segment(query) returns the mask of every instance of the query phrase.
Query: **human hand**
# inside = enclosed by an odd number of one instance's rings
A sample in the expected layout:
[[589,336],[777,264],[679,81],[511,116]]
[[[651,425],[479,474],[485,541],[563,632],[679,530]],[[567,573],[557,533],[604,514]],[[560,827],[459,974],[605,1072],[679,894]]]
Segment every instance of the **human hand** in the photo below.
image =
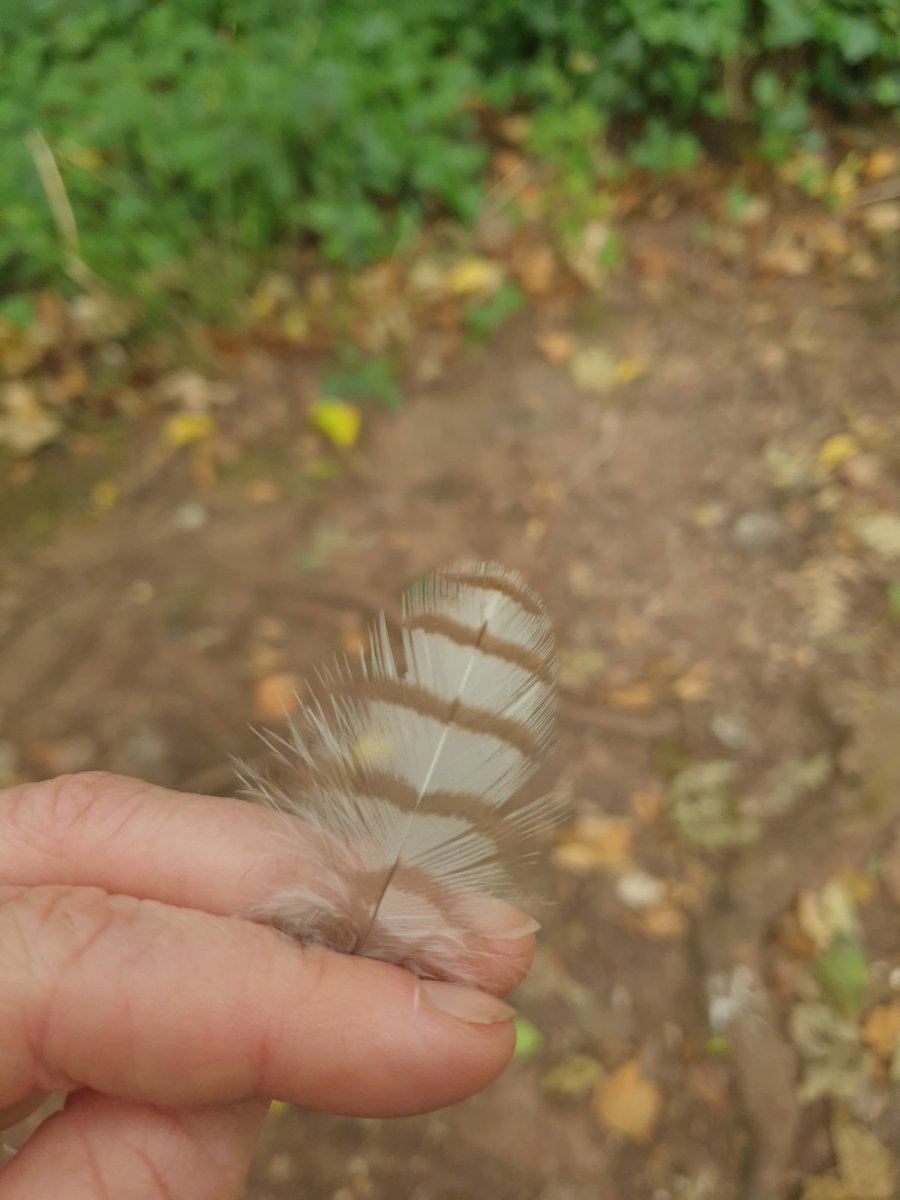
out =
[[183,795],[119,776],[90,773],[0,791],[0,1129],[19,1119],[32,1093],[66,1092],[66,1108],[46,1121],[0,1173],[0,1200],[99,1200],[152,1200],[189,1194],[193,1200],[224,1200],[239,1193],[270,1098],[337,1113],[384,1117],[426,1111],[457,1101],[490,1083],[506,1065],[514,1044],[511,1009],[498,999],[526,973],[533,951],[532,926],[510,910],[498,907],[487,954],[477,956],[480,991],[444,983],[423,983],[398,967],[290,943],[284,936],[242,917],[270,895],[273,872],[298,875],[303,859],[285,857],[277,818],[262,808],[238,801]]

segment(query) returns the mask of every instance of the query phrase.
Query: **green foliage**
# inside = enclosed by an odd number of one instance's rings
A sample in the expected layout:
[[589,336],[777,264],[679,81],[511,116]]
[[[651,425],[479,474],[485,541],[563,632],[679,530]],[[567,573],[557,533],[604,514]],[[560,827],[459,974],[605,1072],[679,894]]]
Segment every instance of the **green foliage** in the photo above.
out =
[[496,330],[525,305],[525,298],[522,292],[514,283],[504,280],[496,291],[489,298],[469,306],[465,314],[465,324],[468,332],[474,338],[486,338]]
[[353,401],[377,400],[386,409],[396,409],[402,406],[404,398],[398,380],[395,365],[387,358],[364,358],[352,345],[338,356],[337,363],[323,372],[320,382],[320,390],[324,395],[337,396]]
[[64,280],[67,246],[57,227],[66,198],[48,197],[25,138],[37,128],[54,153],[78,230],[80,258],[117,290],[148,297],[186,298],[209,309],[275,246],[314,239],[324,256],[351,266],[394,251],[410,238],[424,218],[439,211],[467,221],[478,213],[487,150],[479,136],[473,101],[533,112],[531,148],[571,177],[587,179],[599,171],[598,150],[610,119],[634,131],[629,156],[641,166],[664,171],[689,167],[701,149],[691,126],[700,117],[717,118],[735,109],[734,77],[747,82],[749,111],[768,155],[781,158],[808,133],[811,103],[900,108],[900,7],[895,0],[566,0],[484,0],[476,7],[467,0],[292,0],[30,0],[26,5],[0,0],[0,269],[6,293]]

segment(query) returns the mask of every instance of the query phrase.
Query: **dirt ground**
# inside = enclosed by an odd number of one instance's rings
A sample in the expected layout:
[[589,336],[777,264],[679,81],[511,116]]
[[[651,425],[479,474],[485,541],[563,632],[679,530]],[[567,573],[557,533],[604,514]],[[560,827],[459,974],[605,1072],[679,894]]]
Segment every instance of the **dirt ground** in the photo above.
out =
[[[413,575],[461,557],[490,557],[523,571],[549,604],[562,648],[562,768],[575,796],[575,823],[546,854],[540,872],[548,900],[535,970],[513,1000],[540,1036],[485,1094],[434,1116],[389,1122],[339,1119],[290,1110],[273,1112],[247,1190],[247,1200],[451,1200],[477,1196],[500,1200],[773,1200],[804,1195],[869,1200],[900,1194],[900,1152],[894,1192],[861,1181],[835,1155],[835,1121],[866,1132],[892,1153],[900,1144],[900,1088],[865,1034],[867,1013],[900,1004],[900,871],[892,824],[900,812],[897,620],[885,597],[900,573],[892,546],[865,532],[867,517],[896,514],[900,489],[900,314],[884,283],[813,273],[793,281],[728,268],[675,218],[633,227],[631,248],[663,247],[676,265],[662,280],[622,273],[604,293],[518,317],[484,348],[471,349],[434,385],[418,387],[402,410],[377,417],[340,479],[311,489],[293,480],[292,441],[305,433],[301,405],[311,365],[256,357],[244,365],[229,422],[254,429],[253,451],[205,491],[176,462],[99,517],[63,519],[51,535],[8,534],[0,568],[0,733],[11,772],[31,778],[94,765],[193,790],[224,793],[235,786],[229,755],[259,756],[250,727],[261,705],[260,680],[305,673],[327,651],[351,645],[374,610],[393,606]],[[827,1058],[796,1033],[796,1009],[839,1009],[816,977],[817,940],[795,905],[837,878],[851,883],[868,971],[863,1000],[840,1015],[850,1055],[868,1055],[854,1083],[803,1091],[803,1080]],[[640,367],[620,388],[577,386],[569,362],[550,363],[534,339],[550,329]],[[732,762],[737,799],[684,773],[692,764]],[[773,799],[785,763],[826,764],[781,801]],[[689,779],[703,793],[699,827],[680,803]],[[602,1097],[635,1072],[618,1121]],[[252,503],[246,487],[257,475],[278,484]]]

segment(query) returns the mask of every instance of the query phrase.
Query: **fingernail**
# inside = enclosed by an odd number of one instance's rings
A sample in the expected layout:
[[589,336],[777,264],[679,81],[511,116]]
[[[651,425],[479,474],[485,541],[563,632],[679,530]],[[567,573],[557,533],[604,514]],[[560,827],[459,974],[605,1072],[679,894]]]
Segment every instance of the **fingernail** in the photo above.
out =
[[471,918],[479,933],[494,940],[513,940],[536,932],[540,927],[540,923],[524,914],[505,902],[491,897],[480,897],[471,907]]
[[418,993],[429,1007],[468,1024],[487,1025],[513,1020],[517,1012],[511,1006],[491,995],[480,991],[445,982],[428,980],[419,982]]

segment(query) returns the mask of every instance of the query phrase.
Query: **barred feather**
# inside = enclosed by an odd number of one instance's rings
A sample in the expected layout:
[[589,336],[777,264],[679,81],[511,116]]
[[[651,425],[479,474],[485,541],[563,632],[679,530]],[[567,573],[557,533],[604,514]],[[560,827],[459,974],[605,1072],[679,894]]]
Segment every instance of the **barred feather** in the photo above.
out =
[[555,740],[555,652],[550,624],[542,602],[515,573],[491,564],[464,564],[436,573],[410,588],[404,598],[397,654],[383,614],[371,631],[367,650],[354,662],[343,661],[321,673],[300,716],[275,745],[283,777],[277,782],[257,776],[251,785],[258,796],[304,824],[304,836],[313,846],[317,869],[315,883],[282,887],[258,915],[304,942],[405,965],[423,976],[463,980],[470,951],[484,927],[484,897],[520,898],[520,874],[533,852],[535,835],[558,817],[558,799],[540,789],[542,772]]

